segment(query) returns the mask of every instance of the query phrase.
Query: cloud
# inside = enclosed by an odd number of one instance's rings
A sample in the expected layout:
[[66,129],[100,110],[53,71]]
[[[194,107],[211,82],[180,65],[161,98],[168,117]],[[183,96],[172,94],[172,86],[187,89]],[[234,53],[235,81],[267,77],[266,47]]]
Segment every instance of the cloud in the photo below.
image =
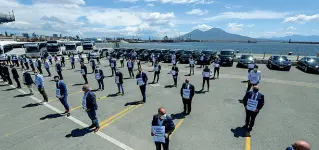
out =
[[190,11],[186,12],[186,14],[199,15],[204,15],[208,13],[210,11],[206,10],[197,9],[193,9]]
[[291,26],[286,29],[288,30],[296,30],[298,28],[293,27],[295,26]]
[[71,4],[80,5],[84,5],[86,4],[84,0],[34,0],[35,3],[49,3],[64,4]]
[[235,32],[238,31],[239,31],[243,30],[244,26],[244,24],[232,23],[228,23],[227,25],[227,29]]
[[249,27],[254,27],[256,25],[252,24],[247,25],[245,26],[247,27],[251,28]]
[[134,3],[138,1],[139,0],[117,0],[120,2],[127,2]]
[[289,32],[283,31],[285,32],[280,31],[282,32],[278,31],[273,31],[269,32],[264,32],[260,34],[260,37],[263,38],[270,38],[279,37],[288,36],[296,34],[295,32]]
[[215,16],[207,18],[204,18],[204,20],[212,21],[216,20],[229,19],[244,19],[242,20],[251,19],[279,19],[284,18],[290,13],[281,12],[263,11],[252,11],[248,12],[227,12],[221,13]]
[[227,5],[223,7],[226,7],[224,8],[230,9],[241,8],[243,6],[235,5]]
[[304,23],[312,21],[319,21],[319,14],[309,15],[309,16],[302,14],[297,15],[292,17],[284,18],[286,19],[282,22],[285,23],[290,23],[288,22],[297,23]]
[[150,3],[146,5],[149,7],[154,7],[155,5]]
[[196,26],[192,28],[194,29],[198,29],[202,31],[206,31],[211,29],[212,28],[214,27],[204,24],[201,24],[200,26],[199,24]]
[[[211,4],[215,2],[212,0],[143,0],[146,2],[158,2],[165,3],[180,4]],[[127,2],[135,2],[140,0],[120,0],[118,1]]]

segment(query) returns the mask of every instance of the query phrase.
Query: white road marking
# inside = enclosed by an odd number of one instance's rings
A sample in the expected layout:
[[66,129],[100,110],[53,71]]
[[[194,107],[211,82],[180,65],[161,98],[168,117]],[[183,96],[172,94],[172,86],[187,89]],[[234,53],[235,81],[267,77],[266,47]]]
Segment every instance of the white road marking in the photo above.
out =
[[[112,143],[120,147],[125,150],[134,150],[134,149],[128,146],[113,138],[99,131],[95,133],[97,134],[95,135],[98,135],[106,140],[107,140]],[[65,117],[72,121],[83,127],[88,127],[88,125],[77,119],[71,116],[67,117]],[[57,113],[62,113],[64,112],[60,110],[47,103],[42,104],[47,107],[48,108],[49,108]],[[37,102],[43,102],[37,98],[33,96],[29,96],[29,97]],[[26,92],[20,89],[18,91],[23,94],[27,94]],[[15,86],[11,85],[9,85],[13,88],[15,88]]]

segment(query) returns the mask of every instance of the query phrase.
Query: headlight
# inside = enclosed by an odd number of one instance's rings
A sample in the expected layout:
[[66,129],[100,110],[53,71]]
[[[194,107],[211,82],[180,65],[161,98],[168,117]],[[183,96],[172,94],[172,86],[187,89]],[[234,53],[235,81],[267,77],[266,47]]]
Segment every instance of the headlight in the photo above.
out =
[[319,68],[319,66],[314,66],[317,68]]

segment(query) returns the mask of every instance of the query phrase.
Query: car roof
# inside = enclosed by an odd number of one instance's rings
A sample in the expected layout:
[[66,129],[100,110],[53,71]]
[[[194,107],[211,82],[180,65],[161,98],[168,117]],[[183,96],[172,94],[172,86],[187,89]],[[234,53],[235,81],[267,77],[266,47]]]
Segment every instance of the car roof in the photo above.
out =
[[224,51],[229,51],[234,52],[236,50],[228,49],[224,49],[226,50],[221,50],[221,52]]

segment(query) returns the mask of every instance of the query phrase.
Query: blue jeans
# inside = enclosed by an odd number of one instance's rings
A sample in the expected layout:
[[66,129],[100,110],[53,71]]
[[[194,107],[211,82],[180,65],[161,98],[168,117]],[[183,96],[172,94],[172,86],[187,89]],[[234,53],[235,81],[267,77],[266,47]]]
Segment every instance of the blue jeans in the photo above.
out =
[[87,111],[87,113],[90,119],[92,120],[92,124],[96,126],[96,128],[99,128],[99,124],[98,120],[96,116],[96,111],[94,110],[89,110],[91,111]]
[[118,89],[119,94],[120,92],[120,88],[122,91],[123,96],[124,95],[124,91],[123,86],[121,83],[117,83]]
[[69,112],[69,106],[67,102],[67,96],[65,96],[61,99],[59,99],[62,104],[67,112],[68,110]]

